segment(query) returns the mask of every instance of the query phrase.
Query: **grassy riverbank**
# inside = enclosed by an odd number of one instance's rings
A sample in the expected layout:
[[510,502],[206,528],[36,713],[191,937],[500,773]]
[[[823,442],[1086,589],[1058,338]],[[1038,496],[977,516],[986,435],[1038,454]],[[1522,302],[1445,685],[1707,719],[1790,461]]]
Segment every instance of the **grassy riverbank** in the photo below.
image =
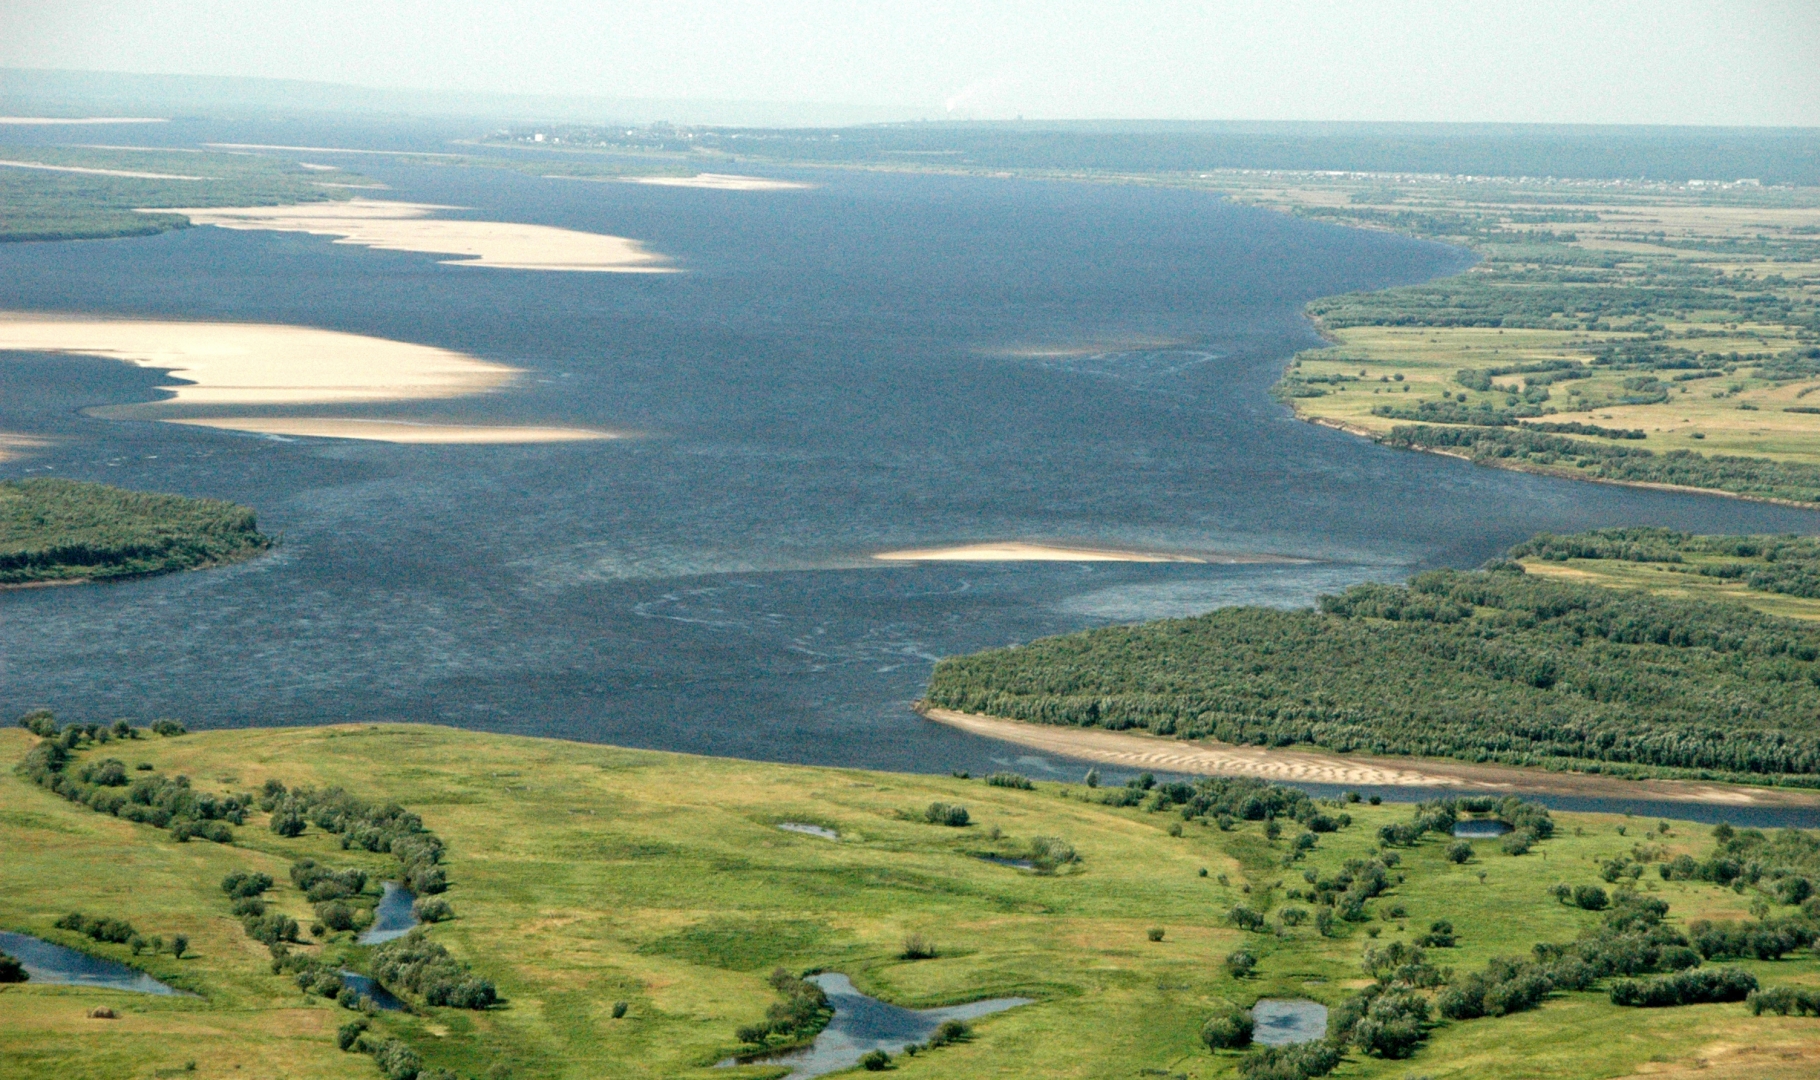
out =
[[[1599,926],[1602,916],[1554,900],[1554,884],[1601,884],[1600,865],[1641,852],[1652,861],[1636,890],[1669,902],[1673,925],[1695,918],[1746,918],[1760,891],[1657,877],[1652,865],[1681,854],[1704,859],[1713,844],[1701,827],[1560,814],[1554,836],[1522,856],[1483,840],[1468,863],[1450,862],[1438,837],[1400,850],[1402,880],[1328,938],[1309,923],[1247,934],[1225,914],[1237,904],[1265,912],[1273,929],[1307,867],[1324,876],[1377,850],[1379,826],[1410,821],[1408,806],[1348,805],[1351,826],[1322,834],[1302,861],[1284,864],[1302,830],[1292,823],[1273,841],[1257,820],[1222,829],[1169,812],[1088,802],[1089,788],[1041,783],[1029,791],[968,780],[746,763],[419,727],[363,726],[207,733],[121,742],[81,753],[189,776],[198,791],[258,790],[268,778],[293,786],[339,784],[372,801],[397,799],[443,839],[455,918],[430,933],[499,988],[507,1004],[481,1013],[441,1008],[377,1018],[374,1029],[406,1040],[431,1066],[490,1077],[765,1076],[777,1070],[710,1070],[776,998],[765,978],[775,965],[846,971],[864,991],[913,1007],[1022,993],[1038,1003],[976,1023],[974,1039],[894,1063],[904,1076],[1128,1077],[1150,1068],[1197,1078],[1235,1076],[1239,1055],[1211,1055],[1197,1042],[1201,1023],[1220,1007],[1274,995],[1338,1002],[1361,981],[1361,950],[1415,938],[1439,918],[1456,923],[1458,947],[1431,950],[1433,959],[1461,971]],[[229,845],[190,840],[73,805],[6,772],[0,787],[0,924],[63,941],[51,924],[69,909],[123,917],[144,931],[187,934],[192,955],[146,960],[149,971],[204,996],[163,998],[25,984],[0,992],[0,1077],[379,1076],[370,1058],[337,1052],[333,1033],[349,1014],[268,971],[265,949],[247,938],[216,883],[234,869],[262,870],[281,882],[272,902],[303,919],[309,908],[286,883],[285,866],[302,855],[336,864],[357,861],[316,828],[285,840],[254,814]],[[1349,1056],[1338,1077],[1603,1077],[1713,1063],[1711,1075],[1800,1076],[1820,1058],[1812,1020],[1750,1015],[1738,1004],[1624,1010],[1597,991],[1556,994],[1533,1013],[1437,1025],[1412,1061]],[[976,853],[1022,854],[1035,836],[1063,837],[1080,859],[1047,876],[992,865]],[[1738,962],[1766,983],[1820,986],[1820,962],[1802,958]],[[924,823],[921,812],[932,800],[968,806],[972,824],[960,829]],[[837,828],[839,843],[779,831],[781,820]],[[1242,945],[1259,958],[1255,974],[1237,978],[1222,961]],[[20,730],[0,733],[0,755],[17,761],[33,740]],[[900,959],[912,933],[936,945],[936,960]],[[87,1019],[103,1003],[121,1019]]]
[[1486,464],[1618,482],[1668,484],[1809,504],[1820,501],[1820,411],[1808,397],[1820,387],[1820,190],[1706,185],[1568,182],[1359,174],[1332,177],[1257,173],[1227,177],[1220,182],[1239,200],[1324,220],[1468,246],[1481,260],[1462,275],[1418,285],[1316,300],[1308,311],[1335,344],[1297,356],[1276,391],[1300,416],[1401,446],[1443,450]]
[[137,212],[142,208],[273,205],[349,198],[357,192],[343,185],[369,185],[373,182],[339,169],[304,167],[293,158],[203,151],[110,148],[19,146],[0,154],[0,242],[93,239],[149,235],[189,226],[188,219],[180,215]]
[[243,560],[269,549],[274,541],[260,533],[252,510],[224,501],[131,491],[95,483],[42,478],[0,482],[0,586],[113,579],[191,569]]

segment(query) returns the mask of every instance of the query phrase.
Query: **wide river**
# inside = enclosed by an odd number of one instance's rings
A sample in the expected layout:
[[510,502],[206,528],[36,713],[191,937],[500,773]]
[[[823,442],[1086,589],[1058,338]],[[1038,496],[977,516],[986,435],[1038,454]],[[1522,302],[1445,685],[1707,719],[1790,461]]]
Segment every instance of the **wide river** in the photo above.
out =
[[[1729,500],[1551,480],[1379,447],[1295,420],[1266,394],[1290,354],[1319,343],[1299,311],[1311,297],[1429,279],[1468,265],[1458,250],[1236,207],[1204,194],[1137,187],[839,172],[807,174],[809,191],[726,191],[554,180],[502,170],[388,165],[386,159],[307,155],[383,179],[391,197],[472,208],[473,216],[627,235],[676,260],[683,274],[569,274],[441,266],[432,255],[367,250],[309,236],[202,228],[117,242],[0,244],[0,309],[302,324],[443,346],[530,370],[515,390],[417,411],[441,418],[592,425],[641,433],[631,440],[524,447],[435,447],[277,438],[85,417],[81,407],[152,399],[159,375],[105,360],[9,353],[0,364],[0,430],[52,436],[48,451],[0,466],[0,476],[57,475],[243,501],[283,543],[276,554],[238,567],[99,586],[0,594],[0,678],[7,710],[46,705],[68,719],[176,716],[197,727],[394,719],[773,760],[931,771],[1001,767],[1020,753],[926,722],[908,710],[937,657],[1068,630],[1244,603],[1299,605],[1358,580],[1397,580],[1422,567],[1474,565],[1534,532],[1637,523],[1730,532],[1814,531],[1814,513]],[[1289,557],[1304,561],[1238,564],[875,565],[874,551],[1003,539]]]

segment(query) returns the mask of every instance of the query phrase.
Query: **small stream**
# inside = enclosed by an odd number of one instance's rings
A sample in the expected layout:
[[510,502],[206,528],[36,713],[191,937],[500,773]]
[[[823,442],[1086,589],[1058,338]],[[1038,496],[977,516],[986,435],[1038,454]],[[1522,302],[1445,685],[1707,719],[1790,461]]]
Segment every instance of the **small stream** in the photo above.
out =
[[97,957],[25,934],[0,931],[0,950],[19,960],[29,976],[29,984],[70,985],[161,995],[178,995],[183,993],[143,972],[113,960]]
[[927,1040],[947,1020],[971,1020],[1029,1003],[1034,999],[1017,997],[990,999],[945,1008],[912,1010],[890,1005],[858,992],[845,974],[825,973],[809,978],[825,991],[834,1010],[833,1019],[808,1047],[764,1057],[727,1059],[718,1063],[721,1067],[752,1064],[789,1066],[790,1071],[783,1080],[804,1080],[855,1066],[863,1055],[876,1049],[895,1056],[909,1045]]
[[359,944],[381,944],[402,937],[418,924],[412,908],[416,896],[397,882],[386,881],[384,885],[384,894],[376,909],[374,923],[357,938]]

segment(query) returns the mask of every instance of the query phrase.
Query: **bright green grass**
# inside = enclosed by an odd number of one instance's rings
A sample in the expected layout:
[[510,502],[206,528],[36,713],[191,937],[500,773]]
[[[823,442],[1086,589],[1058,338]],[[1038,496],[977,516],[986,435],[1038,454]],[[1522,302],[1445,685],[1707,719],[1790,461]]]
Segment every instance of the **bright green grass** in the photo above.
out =
[[[499,986],[509,1005],[481,1015],[444,1009],[379,1023],[438,1064],[475,1076],[504,1064],[514,1077],[763,1077],[777,1070],[708,1068],[737,1047],[731,1033],[774,999],[763,978],[771,965],[846,971],[867,992],[912,1007],[1023,993],[1039,1003],[980,1021],[975,1041],[897,1062],[903,1077],[1132,1077],[1149,1068],[1196,1078],[1234,1076],[1237,1058],[1199,1049],[1197,1027],[1221,1001],[1248,1005],[1260,996],[1307,996],[1336,1004],[1357,981],[1364,927],[1329,941],[1305,926],[1280,939],[1230,930],[1222,915],[1239,900],[1266,907],[1296,875],[1254,823],[1228,833],[1193,825],[1178,839],[1165,830],[1178,817],[1083,803],[1083,788],[1042,783],[1031,793],[954,779],[748,763],[421,727],[363,726],[218,732],[114,744],[99,752],[190,776],[199,787],[244,791],[273,776],[292,784],[342,784],[368,799],[398,799],[447,841],[455,920],[431,933]],[[265,869],[281,882],[293,857],[348,859],[315,830],[288,842],[250,821],[234,847],[189,843],[75,806],[0,773],[0,925],[58,938],[49,925],[68,909],[128,917],[144,933],[188,933],[196,955],[147,967],[206,996],[175,1000],[27,985],[0,992],[0,1078],[173,1076],[194,1060],[196,1077],[377,1077],[370,1059],[334,1050],[332,1031],[346,1014],[266,973],[264,950],[244,937],[216,884],[231,868]],[[1412,1062],[1348,1061],[1336,1076],[1608,1077],[1626,1074],[1656,1057],[1681,1064],[1739,1042],[1820,1055],[1820,1023],[1749,1016],[1740,1006],[1618,1011],[1596,993],[1556,998],[1532,1015],[1443,1026]],[[1405,884],[1372,906],[1406,905],[1403,923],[1374,921],[1382,944],[1451,918],[1462,943],[1438,958],[1462,971],[1543,940],[1565,940],[1596,920],[1547,897],[1555,881],[1594,882],[1596,862],[1645,841],[1700,855],[1708,846],[1703,829],[1687,824],[1652,842],[1653,822],[1561,814],[1558,836],[1520,859],[1481,842],[1479,859],[1463,868],[1445,862],[1435,841],[1404,853]],[[969,853],[1012,849],[1036,834],[1066,837],[1082,854],[1079,871],[1044,878],[989,864]],[[1353,807],[1354,827],[1323,838],[1310,864],[1328,868],[1371,849],[1378,824],[1407,818],[1407,806]],[[1743,916],[1749,899],[1710,886],[1645,880],[1683,917]],[[936,799],[967,804],[976,824],[959,831],[900,818]],[[1820,964],[1808,959],[1753,965],[1767,981],[1820,983]],[[1236,981],[1219,964],[1242,941],[1261,956],[1257,977]],[[936,941],[942,957],[912,964],[896,957],[911,932]],[[836,827],[838,844],[775,829],[789,819]],[[0,733],[0,760],[22,758],[30,736]],[[1752,1076],[1812,1075],[1775,1057]],[[282,883],[275,899],[295,916],[308,915],[297,893]],[[85,1019],[102,1002],[123,1014],[116,1022]],[[630,1002],[627,1019],[610,1019],[614,1000]],[[1167,928],[1162,943],[1145,940],[1149,926]]]

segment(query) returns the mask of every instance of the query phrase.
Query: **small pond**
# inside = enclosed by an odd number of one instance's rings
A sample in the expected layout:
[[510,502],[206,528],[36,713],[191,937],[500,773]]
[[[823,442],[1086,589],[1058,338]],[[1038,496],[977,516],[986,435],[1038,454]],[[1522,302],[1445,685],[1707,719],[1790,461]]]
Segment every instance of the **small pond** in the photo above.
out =
[[370,998],[378,1009],[390,1011],[401,1011],[405,1009],[404,1003],[371,978],[342,968],[339,973],[345,986],[353,989],[356,993]]
[[402,937],[417,925],[417,920],[411,909],[415,898],[410,891],[397,883],[388,881],[384,883],[384,894],[376,909],[374,922],[358,939],[359,944],[380,944]]
[[26,970],[31,983],[81,986],[162,995],[174,995],[183,993],[145,973],[115,961],[97,957],[24,934],[0,932],[0,950],[18,959]]
[[778,829],[811,836],[833,841],[839,841],[839,832],[822,826],[810,824],[793,822],[783,822],[776,825]]
[[1493,838],[1505,835],[1513,831],[1513,826],[1503,821],[1494,819],[1464,819],[1456,822],[1452,830],[1452,835],[1458,838],[1474,839]]
[[1034,999],[1012,997],[984,1000],[963,1005],[915,1011],[890,1005],[858,992],[845,974],[825,973],[810,978],[825,991],[834,1009],[834,1018],[809,1047],[760,1058],[724,1060],[718,1064],[723,1067],[745,1064],[783,1065],[791,1069],[784,1080],[802,1080],[853,1067],[865,1053],[878,1049],[895,1056],[909,1045],[927,1040],[945,1020],[971,1020],[1029,1003]]
[[1036,863],[1032,860],[984,854],[975,857],[1001,866],[1011,867],[1024,870],[1034,870],[1038,868]]
[[1328,1026],[1328,1009],[1321,1004],[1304,999],[1261,999],[1252,1008],[1254,1024],[1254,1041],[1262,1045],[1277,1046],[1315,1041],[1326,1037]]

